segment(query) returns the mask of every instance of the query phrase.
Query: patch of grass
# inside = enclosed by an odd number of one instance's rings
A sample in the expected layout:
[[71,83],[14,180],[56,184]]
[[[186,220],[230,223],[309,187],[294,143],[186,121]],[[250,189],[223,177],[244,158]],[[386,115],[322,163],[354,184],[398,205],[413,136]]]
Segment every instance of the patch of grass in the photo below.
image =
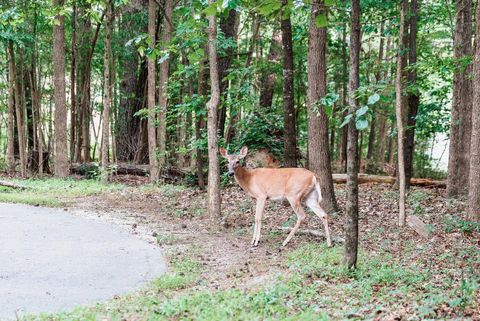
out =
[[162,245],[170,245],[174,243],[175,239],[176,239],[174,235],[170,234],[163,234],[161,235],[157,235],[156,238],[157,244]]
[[95,195],[112,191],[121,190],[125,186],[118,184],[105,184],[95,180],[89,180],[83,179],[79,180],[73,179],[63,179],[48,178],[46,179],[10,180],[11,182],[28,187],[24,190],[5,188],[0,189],[0,202],[18,203],[56,207],[65,206],[68,202],[76,197]]
[[460,217],[454,216],[455,217],[448,218],[445,220],[445,224],[444,229],[446,233],[451,233],[456,231],[467,234],[473,234],[471,233],[476,232],[480,233],[480,223],[472,221],[464,220]]

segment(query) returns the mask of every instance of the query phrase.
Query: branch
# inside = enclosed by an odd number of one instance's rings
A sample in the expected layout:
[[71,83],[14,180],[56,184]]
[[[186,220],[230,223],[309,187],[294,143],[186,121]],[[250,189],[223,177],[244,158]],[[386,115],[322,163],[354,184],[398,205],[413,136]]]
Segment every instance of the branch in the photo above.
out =
[[[297,234],[310,235],[323,238],[326,239],[325,233],[320,231],[308,229],[300,229],[295,233]],[[345,240],[341,237],[333,235],[331,235],[331,240],[337,243],[345,243]],[[278,229],[285,232],[289,232],[293,229],[290,227],[282,227]]]
[[15,184],[10,182],[4,181],[0,181],[0,186],[1,186],[17,189],[21,189],[23,190],[28,188],[28,187],[20,185]]

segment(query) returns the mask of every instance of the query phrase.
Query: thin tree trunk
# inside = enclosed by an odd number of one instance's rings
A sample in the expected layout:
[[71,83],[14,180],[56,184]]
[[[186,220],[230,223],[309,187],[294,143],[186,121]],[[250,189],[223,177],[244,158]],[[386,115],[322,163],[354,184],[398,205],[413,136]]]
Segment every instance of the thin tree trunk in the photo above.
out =
[[[150,175],[150,181],[155,182],[159,180],[159,169],[157,155],[155,119],[155,82],[156,76],[155,71],[156,63],[155,58],[148,58],[148,68],[147,91],[148,125],[148,147]],[[155,46],[156,24],[156,16],[157,6],[155,0],[149,0],[148,13],[148,32],[151,40],[152,46]]]
[[77,45],[76,23],[77,11],[76,0],[73,0],[72,16],[71,20],[72,28],[71,56],[70,83],[70,97],[71,101],[70,134],[70,157],[72,163],[74,161],[75,153],[76,131],[77,120],[76,103],[76,67]]
[[[206,185],[204,173],[204,164],[205,162],[203,153],[201,149],[197,147],[196,152],[196,169],[197,173],[198,185],[200,189],[204,190]],[[202,97],[206,96],[207,69],[205,67],[206,60],[202,60],[200,63],[198,81],[198,96]],[[198,142],[202,137],[202,132],[206,126],[203,115],[197,111],[195,119],[195,137]]]
[[[219,171],[217,124],[217,113],[220,97],[220,86],[218,70],[218,64],[216,47],[217,45],[217,24],[215,15],[209,15],[208,39],[209,41],[208,46],[210,66],[211,96],[207,104],[208,116],[208,127],[207,131],[208,137],[208,154],[209,160],[208,187],[208,211],[211,219],[216,220],[220,218],[221,214],[220,178]],[[209,0],[210,6],[215,0]]]
[[399,213],[398,222],[400,226],[404,226],[406,222],[405,202],[406,194],[405,158],[404,141],[404,130],[405,114],[408,102],[405,91],[407,54],[406,49],[408,45],[407,33],[408,23],[406,16],[408,5],[408,0],[402,0],[400,7],[400,24],[398,50],[397,59],[396,90],[396,108],[397,136],[397,143],[398,151],[397,158],[398,164],[399,192]]
[[[111,99],[111,70],[110,72],[111,64],[111,39],[113,16],[113,3],[109,0],[106,4],[105,40],[104,57],[104,89],[103,118],[102,139],[101,143],[102,149],[101,157],[102,177],[102,181],[108,181],[108,176],[106,173],[109,161],[110,143],[109,145],[110,123]],[[153,94],[154,98],[155,94]]]
[[[469,194],[468,195],[468,209],[471,219],[480,222],[480,24],[476,22],[475,31],[475,52],[473,66],[473,100],[472,123],[471,149],[470,160]],[[480,21],[480,6],[477,5],[475,13],[475,21]]]
[[[167,126],[166,117],[168,105],[167,96],[167,87],[169,75],[169,67],[170,59],[167,59],[160,64],[159,79],[159,89],[158,94],[160,111],[158,116],[159,122],[157,134],[159,161],[159,167],[162,167],[166,165],[166,138]],[[174,7],[173,0],[166,0],[165,2],[163,28],[161,38],[164,50],[168,46],[173,31],[173,27],[170,23],[172,19],[173,5]]]
[[[346,266],[350,269],[356,268],[357,263],[358,243],[358,182],[359,162],[357,140],[358,142],[358,133],[353,116],[348,124],[347,161],[347,191],[346,214],[345,237],[345,255],[344,259]],[[360,14],[360,0],[352,0],[350,42],[350,69],[348,89],[349,111],[350,114],[355,114],[358,104],[355,97],[355,93],[359,86],[359,64],[361,41]]]
[[456,24],[454,42],[454,56],[456,63],[456,69],[454,74],[453,85],[452,115],[451,122],[449,157],[447,184],[447,197],[456,197],[467,192],[465,182],[469,181],[470,149],[470,144],[472,121],[472,81],[470,77],[472,70],[471,64],[465,68],[463,64],[463,60],[472,55],[472,0],[458,0],[456,3]]
[[[415,127],[420,98],[418,90],[414,89],[408,94],[408,105],[407,126],[405,134],[405,177],[406,188],[409,188],[411,179],[413,175],[413,162],[415,147]],[[409,68],[408,75],[408,86],[411,87],[416,88],[417,82],[417,74],[416,70],[417,52],[418,8],[417,0],[412,0],[410,4],[410,19],[409,24],[410,28],[409,35],[409,49],[408,64],[413,67]]]
[[326,9],[322,0],[314,0],[312,4],[312,8],[309,31],[308,62],[308,87],[307,91],[308,101],[307,109],[308,117],[308,151],[309,169],[313,171],[319,178],[323,200],[322,205],[327,212],[337,211],[337,208],[333,185],[330,157],[329,152],[328,129],[328,119],[323,106],[319,101],[326,95],[327,78],[326,44],[327,38],[327,31],[325,27],[320,28],[316,26],[316,20],[317,16],[327,14]]
[[[297,167],[296,137],[296,125],[294,99],[294,69],[293,52],[292,27],[290,17],[290,13],[286,13],[282,12],[282,15],[287,15],[287,17],[282,17],[281,24],[283,51],[283,92],[284,128],[284,159],[285,167]],[[285,8],[288,4],[288,0],[282,0],[282,6]]]
[[[348,80],[347,65],[347,42],[346,38],[347,34],[347,26],[344,22],[342,30],[342,92],[342,106],[347,106],[347,84]],[[344,126],[341,130],[340,149],[340,162],[341,172],[346,172],[347,168],[347,147],[348,127]],[[342,115],[342,119],[347,116],[347,111],[345,110]]]
[[15,172],[15,142],[14,138],[15,122],[15,101],[14,94],[15,78],[15,74],[14,57],[10,55],[8,50],[7,54],[9,58],[8,59],[8,112],[7,135],[7,156],[8,170],[11,175]]
[[[64,19],[64,15],[57,15],[55,19],[58,23],[53,24],[53,54],[54,76],[54,90],[55,112],[55,176],[62,178],[67,177],[69,173],[67,135],[67,116],[66,103],[65,80],[65,42]],[[64,3],[64,0],[52,0],[55,7],[63,7]]]
[[[275,85],[276,80],[277,76],[275,72],[271,72],[264,76],[260,90],[259,105],[263,110],[268,110],[271,108],[273,100]],[[280,30],[275,30],[273,33],[268,56],[267,60],[272,63],[276,62],[280,59],[281,53],[282,40]]]
[[19,152],[21,173],[22,177],[26,177],[26,166],[25,143],[24,118],[24,116],[21,110],[22,103],[20,99],[20,92],[18,83],[17,79],[17,75],[13,43],[11,40],[8,44],[9,49],[11,62],[13,69],[12,68],[13,87],[15,103],[15,109],[17,129],[17,135]]

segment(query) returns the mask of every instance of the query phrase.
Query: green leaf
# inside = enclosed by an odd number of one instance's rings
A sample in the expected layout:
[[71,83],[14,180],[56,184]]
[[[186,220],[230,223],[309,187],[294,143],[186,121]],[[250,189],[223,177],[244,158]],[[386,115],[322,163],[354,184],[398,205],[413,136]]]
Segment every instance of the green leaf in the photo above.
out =
[[348,124],[351,119],[353,115],[354,114],[349,114],[345,116],[344,120],[340,126],[339,128],[341,128]]
[[207,17],[208,16],[216,15],[217,11],[217,1],[215,1],[207,6],[203,11]]
[[369,109],[369,107],[368,106],[364,106],[360,108],[356,111],[356,117],[360,117],[366,114]]
[[324,3],[326,7],[327,5],[327,7],[335,5],[336,0],[325,0]]
[[322,13],[317,16],[315,20],[315,23],[318,28],[326,27],[328,26],[328,22],[327,17],[325,13]]
[[374,104],[380,100],[380,95],[376,93],[368,97],[368,100],[367,104],[370,105]]
[[358,118],[360,119],[356,119],[356,126],[357,130],[361,131],[362,130],[366,129],[368,126],[368,120],[363,118]]

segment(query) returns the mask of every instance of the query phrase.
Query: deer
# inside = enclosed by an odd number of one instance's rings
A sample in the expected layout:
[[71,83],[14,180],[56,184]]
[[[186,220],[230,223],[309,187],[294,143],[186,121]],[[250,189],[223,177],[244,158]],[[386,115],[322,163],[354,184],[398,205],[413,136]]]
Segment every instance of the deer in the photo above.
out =
[[282,245],[284,247],[288,244],[299,228],[301,224],[306,218],[302,203],[306,204],[321,220],[325,229],[326,242],[329,247],[332,245],[328,223],[329,217],[320,205],[322,198],[320,186],[314,173],[304,168],[266,168],[246,169],[241,165],[241,161],[247,154],[248,150],[248,146],[243,146],[238,155],[230,155],[224,147],[219,149],[220,154],[228,160],[228,176],[234,176],[236,181],[246,194],[256,200],[256,207],[253,237],[251,243],[252,247],[257,247],[260,239],[261,231],[261,224],[266,202],[268,200],[277,201],[288,200],[297,217],[297,221],[285,240]]

